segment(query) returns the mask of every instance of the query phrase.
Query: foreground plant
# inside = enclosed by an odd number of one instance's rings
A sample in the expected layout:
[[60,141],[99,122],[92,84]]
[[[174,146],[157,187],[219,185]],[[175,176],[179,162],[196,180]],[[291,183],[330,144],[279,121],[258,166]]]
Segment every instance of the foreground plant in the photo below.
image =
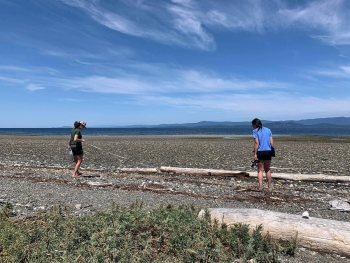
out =
[[10,207],[9,203],[0,210],[0,262],[122,262],[233,262],[236,258],[244,262],[254,258],[258,262],[278,262],[277,255],[283,253],[294,254],[295,242],[286,243],[282,244],[273,240],[269,236],[265,237],[261,236],[262,226],[257,227],[251,234],[247,225],[239,224],[229,228],[224,224],[220,225],[216,221],[212,224],[208,210],[202,218],[198,217],[199,208],[189,205],[184,205],[177,207],[170,205],[159,207],[150,211],[143,210],[141,202],[137,202],[128,207],[123,207],[115,204],[107,211],[88,216],[77,217],[60,207],[53,208],[46,215],[14,222],[10,220],[8,216]]

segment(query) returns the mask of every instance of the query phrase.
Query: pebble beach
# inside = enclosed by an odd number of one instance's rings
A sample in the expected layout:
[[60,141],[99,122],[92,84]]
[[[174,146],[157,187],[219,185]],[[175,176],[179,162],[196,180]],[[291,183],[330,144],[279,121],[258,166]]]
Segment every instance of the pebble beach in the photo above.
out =
[[[350,222],[350,213],[330,210],[329,200],[349,198],[350,193],[349,182],[314,182],[283,180],[274,180],[274,191],[257,191],[257,179],[249,177],[219,177],[179,175],[159,172],[155,174],[129,173],[119,172],[120,168],[159,168],[163,166],[244,171],[250,174],[256,174],[256,168],[251,168],[253,140],[250,136],[217,135],[157,136],[88,136],[83,135],[84,161],[81,168],[82,177],[77,179],[71,178],[73,165],[68,159],[67,154],[68,136],[38,136],[0,135],[0,204],[10,202],[14,204],[12,217],[23,217],[35,213],[45,213],[50,207],[60,205],[66,207],[79,216],[108,208],[114,202],[123,205],[128,205],[138,200],[142,201],[147,210],[169,202],[175,205],[194,203],[197,207],[254,208],[301,215],[306,210],[313,217]],[[291,136],[275,136],[276,157],[272,160],[272,173],[350,175],[349,148],[350,138],[338,138]],[[336,255],[324,254],[299,248],[295,258],[284,258],[282,262],[350,262],[350,259]]]

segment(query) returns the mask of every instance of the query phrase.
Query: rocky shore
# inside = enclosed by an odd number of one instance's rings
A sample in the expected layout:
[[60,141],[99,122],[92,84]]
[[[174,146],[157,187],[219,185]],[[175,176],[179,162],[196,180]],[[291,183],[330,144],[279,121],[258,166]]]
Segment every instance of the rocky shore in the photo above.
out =
[[[10,201],[14,206],[12,213],[13,217],[29,216],[34,213],[45,213],[50,207],[58,205],[66,207],[78,215],[87,214],[108,208],[114,201],[124,206],[141,199],[146,209],[169,203],[176,205],[187,203],[193,203],[199,207],[255,208],[294,214],[301,214],[307,210],[311,217],[315,217],[350,222],[350,213],[330,209],[329,201],[337,199],[349,199],[349,183],[302,182],[300,181],[274,180],[274,191],[257,191],[257,178],[244,177],[222,178],[218,177],[177,175],[165,173],[147,174],[118,172],[118,168],[136,167],[144,168],[164,166],[238,170],[256,174],[256,169],[251,167],[253,141],[250,137],[229,135],[225,136],[130,136],[92,137],[84,136],[84,161],[82,167],[83,176],[77,180],[71,177],[73,164],[68,161],[67,154],[68,137],[54,136],[24,136],[0,135],[0,205]],[[345,138],[336,139],[332,138],[279,136],[275,137],[276,155],[272,163],[272,172],[342,175],[349,175],[350,168],[349,157],[349,139]],[[281,262],[350,262],[347,258],[299,249],[295,258],[284,258]]]

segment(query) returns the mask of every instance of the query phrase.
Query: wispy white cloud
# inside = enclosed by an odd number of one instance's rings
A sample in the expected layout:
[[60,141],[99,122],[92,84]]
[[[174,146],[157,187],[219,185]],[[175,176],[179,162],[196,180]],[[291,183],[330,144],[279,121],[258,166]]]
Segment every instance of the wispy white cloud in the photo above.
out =
[[334,45],[350,45],[350,23],[348,18],[349,14],[349,6],[345,0],[323,0],[321,1],[306,2],[306,6],[292,9],[284,9],[279,11],[286,23],[290,25],[302,27],[307,30],[318,29],[319,33],[311,33],[313,37],[319,39],[327,44]]
[[[166,3],[155,1],[151,1],[147,6],[145,2],[138,2],[136,9],[127,8],[124,6],[119,6],[113,12],[106,9],[96,1],[80,0],[61,0],[66,4],[80,9],[87,13],[95,21],[109,28],[126,34],[154,40],[163,43],[194,48],[198,48],[204,50],[211,50],[215,48],[215,44],[214,39],[210,33],[203,28],[202,23],[200,19],[201,13],[194,9],[190,1],[175,1]],[[133,19],[135,12],[138,14],[138,20]]]
[[[166,2],[150,1],[139,1],[135,2],[123,0],[129,7],[121,6],[112,11],[103,8],[99,1],[79,0],[63,0],[66,4],[80,9],[87,13],[93,20],[114,30],[127,34],[150,39],[167,44],[176,45],[205,50],[214,50],[216,45],[212,32],[215,27],[233,31],[245,31],[262,33],[290,28],[298,28],[329,45],[350,45],[350,23],[348,17],[349,7],[345,0],[330,0],[306,1],[299,5],[293,5],[287,0],[265,1],[250,0],[242,1],[201,1],[179,0]],[[138,21],[132,18],[138,13]]]
[[86,50],[80,49],[66,48],[63,50],[57,49],[59,48],[40,46],[42,45],[37,45],[36,49],[37,48],[41,54],[69,60],[79,62],[76,60],[89,60],[94,62],[105,61],[109,61],[113,59],[126,57],[130,57],[134,55],[134,52],[129,48],[124,47],[116,48],[109,48],[108,45],[103,45],[102,43],[103,50],[98,50],[98,52],[94,52]]
[[205,24],[211,27],[219,27],[234,31],[243,31],[263,33],[267,29],[269,30],[273,26],[278,6],[272,1],[257,1],[253,0],[239,1],[233,1],[229,2],[220,0],[219,3],[207,1],[211,4],[203,12],[203,20]]
[[39,85],[33,84],[28,84],[26,88],[31,91],[35,91],[40,90],[46,89],[45,88]]
[[182,70],[167,68],[158,68],[155,74],[150,74],[146,75],[125,73],[117,77],[93,76],[55,80],[63,87],[69,89],[77,89],[82,91],[91,92],[117,94],[177,94],[190,93],[194,94],[207,93],[230,92],[255,92],[260,93],[264,91],[284,89],[288,87],[293,87],[293,85],[286,83],[274,81],[266,81],[250,79],[226,78],[215,76],[194,70]]
[[320,40],[329,45],[350,45],[350,23],[348,16],[350,9],[347,1],[341,0],[325,0],[300,2],[300,5],[294,5],[289,1],[282,0],[276,1],[259,1],[249,0],[247,1],[237,1],[214,3],[206,14],[204,21],[209,26],[217,26],[234,31],[244,31],[264,33],[271,31],[275,31],[284,30],[289,28],[298,29],[307,33],[312,37]]
[[350,66],[341,66],[340,69],[344,71],[347,75],[349,78],[350,76]]
[[23,71],[28,71],[28,69],[22,67],[7,65],[0,65],[0,70],[7,71],[20,71],[25,72]]
[[2,70],[4,75],[7,74],[12,76],[13,75],[18,75],[24,82],[23,77],[23,76],[40,75],[44,75],[48,74],[53,75],[58,74],[60,71],[51,67],[45,67],[47,66],[41,67],[36,67],[30,66],[26,67],[22,67],[10,65],[0,65],[0,70]]
[[[280,93],[270,93],[257,96],[253,94],[237,94],[215,95],[188,96],[184,98],[179,98],[167,96],[142,96],[139,100],[140,104],[153,104],[165,105],[182,108],[192,108],[198,110],[220,110],[235,113],[240,113],[240,118],[244,119],[253,117],[257,115],[262,116],[268,116],[268,119],[275,120],[281,120],[314,117],[324,117],[348,115],[347,110],[350,106],[349,98],[336,99],[330,98],[323,99],[312,96],[305,96],[300,94]],[[260,104],[258,101],[266,102]]]
[[[1,67],[11,69],[7,75],[3,75],[3,81],[15,81],[28,85],[28,89],[33,90],[39,89],[39,87],[47,87],[51,86],[66,89],[74,89],[82,91],[109,94],[127,94],[134,95],[157,94],[183,94],[188,93],[193,94],[230,92],[238,93],[247,92],[253,92],[260,93],[268,91],[281,90],[289,88],[297,88],[289,83],[272,80],[265,80],[242,78],[231,76],[224,77],[214,72],[208,72],[191,69],[178,68],[163,64],[151,64],[134,62],[132,63],[117,66],[111,70],[109,65],[104,68],[100,69],[101,74],[85,74],[79,77],[69,74],[62,74],[58,72],[54,74],[50,74],[50,68],[26,68],[22,71],[20,67],[2,65]],[[14,74],[19,79],[14,78]],[[37,84],[33,86],[32,83]]]
[[337,78],[338,80],[345,79],[349,79],[350,77],[350,66],[348,65],[341,65],[336,67],[330,68],[326,68],[314,70],[309,73],[315,76],[320,76],[332,78]]
[[4,76],[0,76],[0,81],[7,82],[7,83],[20,84],[24,84],[25,82],[25,80],[19,78],[9,77]]

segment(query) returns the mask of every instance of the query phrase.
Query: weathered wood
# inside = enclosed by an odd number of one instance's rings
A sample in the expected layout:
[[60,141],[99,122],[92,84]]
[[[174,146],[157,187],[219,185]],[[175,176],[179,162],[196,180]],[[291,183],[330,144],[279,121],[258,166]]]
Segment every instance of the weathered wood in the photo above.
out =
[[93,186],[106,187],[114,185],[112,183],[102,182],[92,182],[90,181],[86,183],[91,186]]
[[118,170],[119,172],[130,173],[149,174],[157,174],[158,172],[157,168],[119,168]]
[[223,170],[213,169],[207,169],[189,168],[169,167],[161,166],[160,169],[161,172],[165,172],[178,174],[195,175],[199,175],[204,176],[202,175],[211,176],[221,176],[225,177],[244,176],[249,176],[248,172],[240,171]]
[[[328,182],[350,182],[350,176],[338,176],[334,175],[316,174],[302,174],[282,173],[274,173],[272,170],[272,178],[275,179],[289,180],[296,181],[307,181]],[[257,172],[249,173],[249,177],[257,177]]]
[[[209,208],[212,220],[217,219],[219,223],[225,223],[229,226],[232,226],[237,223],[249,224],[250,229],[255,229],[255,227],[261,224],[263,225],[263,232],[264,236],[268,232],[272,238],[286,240],[297,236],[297,241],[300,246],[314,250],[329,253],[333,253],[349,257],[350,255],[350,223],[348,222],[339,221],[310,217],[309,219],[305,219],[300,215],[295,215],[269,211],[254,209],[240,209],[218,208]],[[204,213],[203,209],[199,214],[201,217]]]

